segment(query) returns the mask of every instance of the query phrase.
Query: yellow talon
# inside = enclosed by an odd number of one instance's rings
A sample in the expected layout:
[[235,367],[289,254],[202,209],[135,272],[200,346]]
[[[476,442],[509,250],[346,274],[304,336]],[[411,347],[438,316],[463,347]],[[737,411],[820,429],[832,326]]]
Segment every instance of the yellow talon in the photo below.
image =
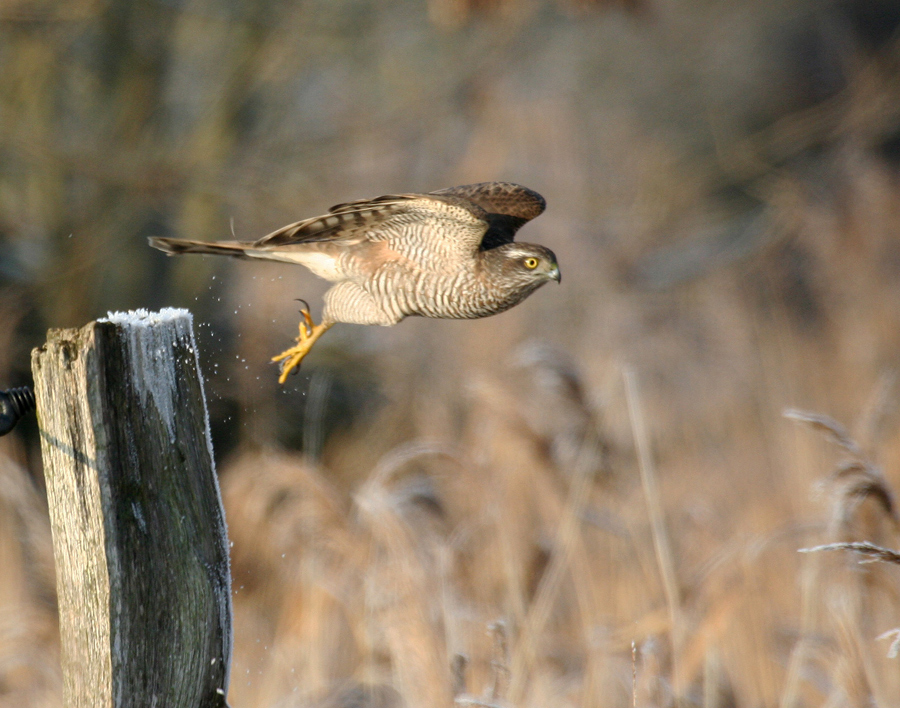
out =
[[334,324],[324,321],[318,325],[315,325],[308,310],[304,309],[300,311],[304,319],[299,323],[299,335],[296,340],[297,344],[272,358],[272,362],[282,362],[281,371],[278,383],[283,384],[290,373],[298,366],[317,340]]

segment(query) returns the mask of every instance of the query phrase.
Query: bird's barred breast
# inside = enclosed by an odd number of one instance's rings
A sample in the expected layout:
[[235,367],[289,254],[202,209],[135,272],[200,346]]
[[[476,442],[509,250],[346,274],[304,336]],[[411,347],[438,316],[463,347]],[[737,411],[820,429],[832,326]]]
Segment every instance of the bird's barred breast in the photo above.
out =
[[392,267],[380,269],[365,285],[366,289],[384,310],[397,319],[412,315],[449,319],[475,319],[499,313],[512,307],[532,292],[502,287],[496,283],[488,283],[470,271],[442,274],[426,271]]

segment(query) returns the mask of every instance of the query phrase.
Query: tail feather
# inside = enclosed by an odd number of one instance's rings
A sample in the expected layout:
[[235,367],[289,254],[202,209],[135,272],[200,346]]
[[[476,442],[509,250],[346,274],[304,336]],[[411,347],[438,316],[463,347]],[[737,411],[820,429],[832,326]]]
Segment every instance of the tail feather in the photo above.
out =
[[207,242],[158,237],[151,237],[147,240],[151,246],[170,255],[190,253],[223,255],[240,258],[248,258],[245,250],[253,244],[231,241]]

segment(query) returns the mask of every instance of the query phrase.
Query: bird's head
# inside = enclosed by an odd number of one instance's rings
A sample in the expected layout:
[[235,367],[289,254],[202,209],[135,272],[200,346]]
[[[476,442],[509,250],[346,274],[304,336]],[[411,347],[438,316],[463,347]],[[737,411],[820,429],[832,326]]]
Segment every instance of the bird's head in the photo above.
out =
[[506,277],[518,283],[532,285],[540,285],[550,280],[561,282],[561,275],[555,254],[550,249],[539,245],[513,242],[498,247],[485,252],[494,263],[495,267],[499,267]]

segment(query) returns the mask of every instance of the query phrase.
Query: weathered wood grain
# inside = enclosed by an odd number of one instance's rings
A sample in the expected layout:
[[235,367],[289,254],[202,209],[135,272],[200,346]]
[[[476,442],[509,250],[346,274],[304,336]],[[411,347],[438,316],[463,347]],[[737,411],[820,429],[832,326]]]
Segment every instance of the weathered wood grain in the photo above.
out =
[[142,706],[224,707],[231,653],[231,611],[227,532],[212,457],[204,397],[189,312],[165,310],[160,313],[133,313],[95,322],[77,330],[51,330],[46,344],[33,352],[32,361],[57,574],[66,708]]

